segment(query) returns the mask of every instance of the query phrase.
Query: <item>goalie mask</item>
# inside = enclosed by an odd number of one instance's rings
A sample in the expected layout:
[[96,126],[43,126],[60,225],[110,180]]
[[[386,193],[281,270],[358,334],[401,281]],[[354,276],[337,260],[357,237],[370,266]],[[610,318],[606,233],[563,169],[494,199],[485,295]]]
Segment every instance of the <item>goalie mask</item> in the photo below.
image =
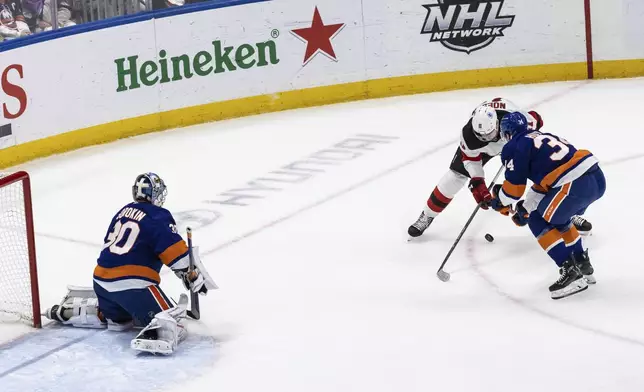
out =
[[138,175],[132,188],[132,195],[135,202],[148,202],[159,207],[163,207],[167,193],[167,189],[165,183],[157,174],[151,172]]
[[472,117],[472,126],[475,134],[478,139],[485,142],[488,142],[496,140],[499,134],[499,124],[496,112],[495,110],[487,106],[480,106],[474,110]]

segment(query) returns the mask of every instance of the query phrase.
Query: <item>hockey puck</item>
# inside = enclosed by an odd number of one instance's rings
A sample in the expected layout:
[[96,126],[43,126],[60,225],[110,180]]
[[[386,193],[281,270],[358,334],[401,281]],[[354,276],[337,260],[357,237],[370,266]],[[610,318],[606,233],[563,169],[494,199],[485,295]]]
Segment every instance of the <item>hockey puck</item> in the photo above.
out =
[[490,243],[494,241],[494,237],[490,234],[488,233],[486,235],[485,233],[485,238],[489,243],[490,241]]

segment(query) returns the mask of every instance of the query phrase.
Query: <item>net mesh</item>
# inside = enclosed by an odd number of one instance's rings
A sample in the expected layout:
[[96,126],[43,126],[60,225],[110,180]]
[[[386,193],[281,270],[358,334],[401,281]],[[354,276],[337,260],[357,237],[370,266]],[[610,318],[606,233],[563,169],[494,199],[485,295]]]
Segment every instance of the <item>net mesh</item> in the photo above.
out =
[[[25,211],[23,181],[18,181],[11,184],[0,186],[0,263],[2,270],[0,277],[0,321],[18,321],[33,322],[34,317],[32,309],[32,295],[30,275],[30,263],[27,233],[27,221]],[[7,174],[0,174],[0,178],[5,177]]]

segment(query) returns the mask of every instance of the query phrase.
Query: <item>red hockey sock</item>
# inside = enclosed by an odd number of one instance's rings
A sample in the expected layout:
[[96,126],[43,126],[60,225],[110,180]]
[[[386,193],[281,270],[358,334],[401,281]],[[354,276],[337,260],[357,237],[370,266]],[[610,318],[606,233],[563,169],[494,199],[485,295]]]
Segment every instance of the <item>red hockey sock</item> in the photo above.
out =
[[448,206],[452,199],[448,198],[441,193],[437,186],[432,193],[427,201],[427,206],[433,211],[437,213],[441,212]]

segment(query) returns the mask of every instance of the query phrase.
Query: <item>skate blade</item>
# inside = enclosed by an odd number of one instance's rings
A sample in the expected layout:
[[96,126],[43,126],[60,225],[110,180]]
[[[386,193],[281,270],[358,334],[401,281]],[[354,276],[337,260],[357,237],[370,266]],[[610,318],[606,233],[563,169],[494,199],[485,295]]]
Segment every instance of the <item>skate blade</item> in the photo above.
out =
[[131,340],[131,348],[137,351],[145,352],[155,354],[171,355],[173,352],[172,347],[166,342],[158,340],[136,339]]
[[592,230],[588,231],[584,231],[578,230],[578,232],[581,236],[586,237],[591,236],[592,234]]
[[588,288],[588,283],[582,278],[572,283],[567,287],[560,290],[555,291],[551,293],[551,298],[555,300],[564,298],[578,293],[584,291]]

